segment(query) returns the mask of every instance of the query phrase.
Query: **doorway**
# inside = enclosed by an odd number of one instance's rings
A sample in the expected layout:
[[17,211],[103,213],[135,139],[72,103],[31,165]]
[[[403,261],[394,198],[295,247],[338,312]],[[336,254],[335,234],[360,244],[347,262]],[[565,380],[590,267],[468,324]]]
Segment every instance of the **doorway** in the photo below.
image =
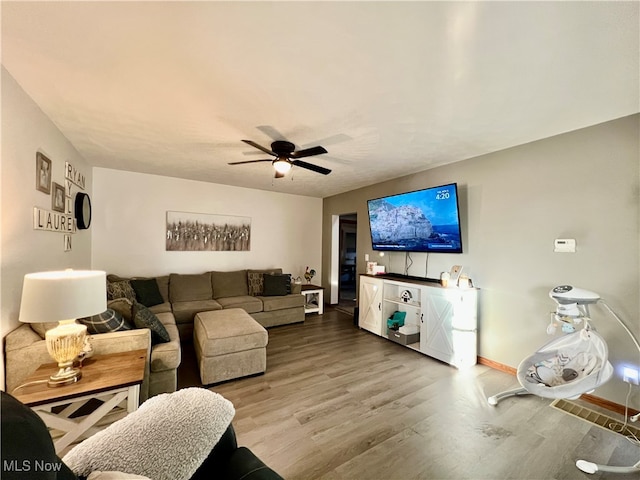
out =
[[338,287],[338,303],[336,308],[352,315],[353,316],[357,301],[356,282],[356,265],[357,253],[356,249],[357,241],[357,213],[345,214],[339,216],[339,264]]

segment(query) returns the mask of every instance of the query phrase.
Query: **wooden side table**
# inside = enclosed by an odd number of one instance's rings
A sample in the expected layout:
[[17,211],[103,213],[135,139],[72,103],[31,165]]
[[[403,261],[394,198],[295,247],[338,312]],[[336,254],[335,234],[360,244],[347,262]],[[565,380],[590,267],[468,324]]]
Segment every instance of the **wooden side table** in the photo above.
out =
[[320,286],[309,284],[303,284],[301,287],[301,294],[305,296],[305,314],[310,313],[317,313],[321,316],[323,313],[323,308],[324,304],[323,297],[323,293],[324,289]]
[[[34,410],[42,419],[49,429],[64,432],[62,436],[54,440],[55,451],[59,453],[83,435],[89,436],[97,431],[94,425],[126,400],[126,413],[131,413],[139,407],[139,389],[144,377],[145,365],[147,352],[143,349],[134,351],[101,355],[97,355],[86,360],[82,369],[82,379],[76,383],[59,387],[48,387],[46,381],[52,373],[56,373],[58,366],[54,363],[42,365],[24,381],[25,387],[19,388],[13,396]],[[70,417],[88,402],[95,399],[99,400],[103,403],[85,416]],[[60,411],[53,408],[68,405]]]

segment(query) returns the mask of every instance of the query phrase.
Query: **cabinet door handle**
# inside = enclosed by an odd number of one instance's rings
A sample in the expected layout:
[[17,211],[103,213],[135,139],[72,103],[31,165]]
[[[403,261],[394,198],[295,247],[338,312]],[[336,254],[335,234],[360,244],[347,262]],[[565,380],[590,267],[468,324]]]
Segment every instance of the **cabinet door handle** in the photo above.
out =
[[420,315],[420,322],[423,323],[424,323],[424,315],[422,312]]
[[381,302],[379,302],[378,307],[378,308],[381,312]]

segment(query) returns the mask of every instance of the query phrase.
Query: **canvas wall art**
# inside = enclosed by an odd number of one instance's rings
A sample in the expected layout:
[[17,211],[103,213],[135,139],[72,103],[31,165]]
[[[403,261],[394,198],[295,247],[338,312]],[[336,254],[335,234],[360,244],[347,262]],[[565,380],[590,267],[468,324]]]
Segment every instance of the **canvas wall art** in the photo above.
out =
[[250,251],[251,221],[250,217],[167,211],[166,230],[166,251]]

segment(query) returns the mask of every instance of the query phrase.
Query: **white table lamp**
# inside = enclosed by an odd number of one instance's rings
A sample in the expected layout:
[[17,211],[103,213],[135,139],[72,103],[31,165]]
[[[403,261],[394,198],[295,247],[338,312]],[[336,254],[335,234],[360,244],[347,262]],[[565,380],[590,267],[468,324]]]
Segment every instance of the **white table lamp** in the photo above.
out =
[[58,326],[46,332],[46,343],[49,354],[58,362],[59,371],[50,377],[48,386],[60,386],[77,382],[81,377],[81,371],[73,366],[74,361],[83,349],[87,329],[85,325],[75,323],[75,319],[102,313],[106,310],[106,275],[105,271],[73,270],[69,269],[62,271],[53,271],[27,274],[24,278],[19,320],[26,323],[40,323],[58,321]]

